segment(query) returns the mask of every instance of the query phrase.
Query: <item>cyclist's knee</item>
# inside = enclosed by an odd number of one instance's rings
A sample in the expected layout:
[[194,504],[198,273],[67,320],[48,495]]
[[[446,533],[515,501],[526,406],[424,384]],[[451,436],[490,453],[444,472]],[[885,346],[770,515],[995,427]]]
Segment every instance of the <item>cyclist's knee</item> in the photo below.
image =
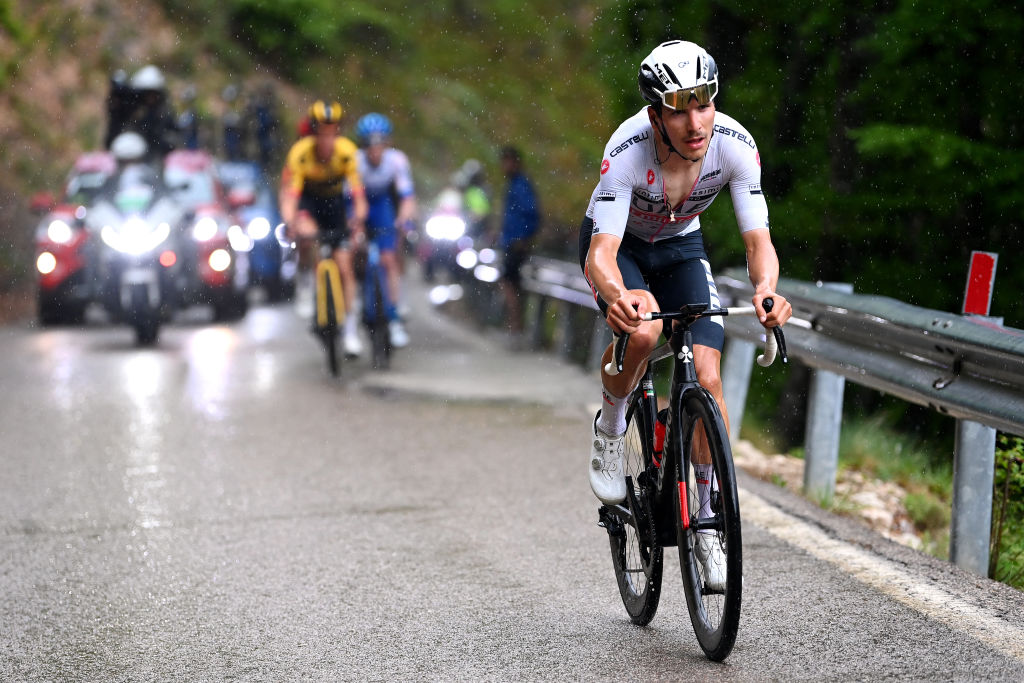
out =
[[701,346],[695,346],[694,353],[695,357],[694,361],[698,380],[702,386],[714,395],[720,395],[722,391],[722,381],[720,371],[720,363],[721,353],[714,349]]

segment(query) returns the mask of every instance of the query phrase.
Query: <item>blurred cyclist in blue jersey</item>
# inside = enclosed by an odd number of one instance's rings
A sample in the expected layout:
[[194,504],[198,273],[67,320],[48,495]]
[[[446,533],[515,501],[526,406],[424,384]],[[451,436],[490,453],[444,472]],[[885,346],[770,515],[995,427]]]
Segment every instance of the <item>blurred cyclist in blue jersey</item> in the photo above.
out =
[[359,119],[354,133],[360,146],[358,157],[360,174],[363,180],[369,207],[366,225],[369,235],[380,251],[382,265],[387,275],[388,297],[387,313],[392,344],[396,347],[405,347],[410,340],[398,315],[397,306],[401,289],[401,279],[397,251],[403,232],[411,226],[416,212],[416,201],[410,164],[406,155],[390,145],[393,127],[389,119],[381,113],[369,113]]

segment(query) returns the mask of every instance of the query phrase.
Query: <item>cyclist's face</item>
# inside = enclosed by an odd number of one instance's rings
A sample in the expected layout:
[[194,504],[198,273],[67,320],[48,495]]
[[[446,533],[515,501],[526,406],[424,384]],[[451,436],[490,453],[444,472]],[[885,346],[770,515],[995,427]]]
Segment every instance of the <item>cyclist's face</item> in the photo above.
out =
[[384,152],[386,148],[386,145],[382,143],[372,143],[366,149],[367,159],[372,166],[377,166],[381,163]]
[[318,154],[322,158],[328,157],[333,150],[335,138],[338,134],[339,124],[324,124],[322,123],[317,125],[316,132],[316,142]]
[[694,97],[685,109],[675,110],[662,106],[661,117],[672,144],[676,147],[683,156],[691,160],[699,160],[706,154],[711,137],[714,122],[715,110],[713,101],[701,106]]

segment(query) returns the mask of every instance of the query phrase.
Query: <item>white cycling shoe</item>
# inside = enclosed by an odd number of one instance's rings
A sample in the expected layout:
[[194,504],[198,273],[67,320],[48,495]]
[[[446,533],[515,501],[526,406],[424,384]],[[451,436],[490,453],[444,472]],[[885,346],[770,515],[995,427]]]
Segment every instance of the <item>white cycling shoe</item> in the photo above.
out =
[[407,346],[410,340],[408,334],[400,320],[394,320],[389,323],[389,334],[392,346],[395,348],[403,348]]
[[362,343],[357,331],[346,331],[343,336],[343,343],[345,352],[348,356],[357,357],[362,353]]
[[589,468],[589,477],[592,490],[601,502],[608,505],[620,503],[625,500],[627,494],[625,477],[623,452],[624,444],[624,434],[617,437],[608,436],[597,428],[597,421],[595,417],[592,433]]
[[704,569],[705,584],[710,590],[721,591],[726,588],[726,562],[724,552],[718,538],[717,534],[698,533],[694,548],[695,555]]

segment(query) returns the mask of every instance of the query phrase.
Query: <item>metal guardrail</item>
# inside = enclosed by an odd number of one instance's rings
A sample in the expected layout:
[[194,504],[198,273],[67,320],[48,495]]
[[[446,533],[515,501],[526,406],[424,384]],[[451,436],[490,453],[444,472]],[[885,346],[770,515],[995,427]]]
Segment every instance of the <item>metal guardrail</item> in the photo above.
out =
[[[789,354],[814,370],[809,393],[804,491],[828,498],[834,491],[845,379],[923,406],[958,420],[954,464],[954,495],[951,531],[951,560],[979,574],[987,574],[995,436],[995,429],[1024,436],[1024,331],[1002,326],[990,319],[957,315],[916,307],[887,297],[853,294],[827,285],[782,279],[777,288],[792,303],[796,316],[812,323],[810,328],[786,327]],[[576,263],[536,257],[523,266],[523,285],[535,298],[531,339],[537,344],[548,301],[597,309],[589,286]],[[727,345],[723,358],[723,383],[733,425],[741,422],[756,344],[762,342],[765,330],[751,317],[726,318]],[[743,270],[733,269],[716,279],[724,303],[749,300],[753,291]],[[584,366],[595,369],[611,335],[602,319],[594,316]],[[554,335],[568,357],[577,341],[568,328]],[[577,325],[564,316],[566,326]]]
[[[955,315],[917,307],[886,297],[842,293],[809,283],[782,279],[777,288],[794,306],[794,315],[812,322],[813,331],[792,327],[786,330],[789,353],[808,366],[828,370],[854,382],[932,409],[951,417],[976,421],[1006,432],[1024,435],[1024,331],[1003,327],[983,318]],[[720,295],[735,300],[749,300],[754,289],[738,278],[735,270],[717,279]],[[755,342],[763,336],[763,329],[754,319],[728,318],[727,333]]]

